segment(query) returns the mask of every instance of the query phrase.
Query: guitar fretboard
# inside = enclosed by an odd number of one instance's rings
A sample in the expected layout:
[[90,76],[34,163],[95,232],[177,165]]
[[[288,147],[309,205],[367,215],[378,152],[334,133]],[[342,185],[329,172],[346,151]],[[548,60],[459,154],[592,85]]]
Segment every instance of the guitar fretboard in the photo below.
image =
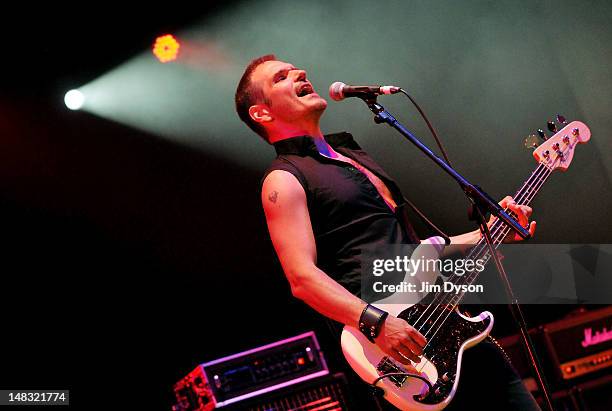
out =
[[[548,178],[553,171],[541,162],[513,197],[517,204],[525,205],[529,205]],[[497,249],[512,229],[500,220],[496,220],[490,228],[491,236],[493,241],[494,249]],[[477,260],[483,260],[485,264],[491,259],[490,251],[483,236],[467,256],[466,259]],[[458,285],[470,285],[475,281],[479,273],[475,270],[460,276],[454,274],[447,279]],[[447,303],[456,306],[466,293],[464,291],[453,296]],[[512,217],[516,218],[515,214],[507,209],[506,210]]]

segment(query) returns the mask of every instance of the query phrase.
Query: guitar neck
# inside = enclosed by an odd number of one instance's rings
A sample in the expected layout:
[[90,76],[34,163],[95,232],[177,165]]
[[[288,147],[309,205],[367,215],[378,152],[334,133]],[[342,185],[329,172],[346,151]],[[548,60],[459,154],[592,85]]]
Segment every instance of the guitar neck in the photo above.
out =
[[[547,180],[552,172],[546,165],[540,163],[524,183],[521,188],[517,191],[513,197],[517,204],[525,205],[529,205]],[[503,240],[509,232],[512,229],[500,220],[497,220],[490,228],[494,244],[496,247],[503,242]],[[477,244],[477,246],[486,246],[486,242],[484,238],[482,238]],[[515,218],[518,217],[512,212],[507,209],[505,210]]]
[[[513,197],[518,204],[525,205],[529,205],[553,171],[542,163],[540,163]],[[490,227],[491,236],[493,241],[494,248],[497,249],[512,229],[500,220],[496,220]],[[486,241],[483,236],[477,243],[466,258],[473,260],[482,260],[487,264],[491,257]],[[475,281],[479,273],[478,271],[473,271],[460,277],[454,276],[454,281],[463,284],[470,285]],[[455,305],[462,299],[465,293],[463,292],[454,296],[451,300],[450,304]],[[507,209],[505,211],[509,213],[512,217],[516,218],[515,214]]]

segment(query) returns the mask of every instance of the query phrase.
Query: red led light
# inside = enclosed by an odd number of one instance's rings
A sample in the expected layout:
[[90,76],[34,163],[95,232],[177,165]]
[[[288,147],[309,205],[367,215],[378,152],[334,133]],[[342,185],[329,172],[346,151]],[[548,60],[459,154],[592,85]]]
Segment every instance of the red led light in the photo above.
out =
[[175,60],[177,57],[179,52],[180,44],[172,35],[168,34],[168,35],[159,36],[156,40],[153,47],[153,54],[157,57],[160,62],[164,63]]
[[305,362],[304,358],[300,357],[297,361],[298,365],[304,365],[305,363]]

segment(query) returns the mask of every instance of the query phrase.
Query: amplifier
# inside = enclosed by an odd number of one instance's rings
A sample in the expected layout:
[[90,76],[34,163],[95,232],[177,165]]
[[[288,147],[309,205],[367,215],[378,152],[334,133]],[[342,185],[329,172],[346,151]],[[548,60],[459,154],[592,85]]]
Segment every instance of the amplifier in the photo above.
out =
[[[604,373],[604,369],[612,366],[612,305],[594,310],[576,313],[566,318],[528,330],[535,345],[536,351],[544,368],[545,375],[553,388],[559,389],[568,387]],[[523,378],[530,376],[532,371],[526,359],[520,338],[515,335],[500,339],[501,344],[508,353],[516,369]]]
[[569,380],[602,370],[612,365],[612,307],[605,307],[600,309],[587,312],[541,326],[540,330],[549,355],[554,365],[557,376],[564,380]]
[[347,411],[352,409],[346,376],[341,372],[320,377],[256,397],[223,408],[224,411]]
[[314,332],[306,333],[198,365],[194,370],[175,384],[174,389],[178,404],[173,408],[178,411],[208,411],[224,407],[318,377],[328,375],[329,371]]

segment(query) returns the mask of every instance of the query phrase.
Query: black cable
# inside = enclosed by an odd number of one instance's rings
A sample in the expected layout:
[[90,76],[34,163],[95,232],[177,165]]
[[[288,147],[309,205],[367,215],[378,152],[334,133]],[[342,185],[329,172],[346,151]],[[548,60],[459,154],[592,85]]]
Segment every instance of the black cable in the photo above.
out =
[[[401,88],[398,90],[407,97],[417,109],[427,125],[437,144],[440,149],[445,160],[449,166],[451,165],[450,161],[442,144],[429,120],[423,111],[413,98],[403,89]],[[443,231],[429,220],[425,215],[418,207],[404,197],[404,200],[431,229],[444,239],[446,245],[450,245],[450,237]]]
[[429,380],[421,375],[401,372],[395,372],[386,374],[385,374],[377,378],[371,385],[372,389],[375,394],[380,393],[385,394],[383,389],[375,385],[382,379],[394,376],[402,376],[416,378],[421,380],[427,384],[428,388],[428,392],[432,391],[433,387]]
[[448,158],[446,151],[443,146],[434,129],[429,120],[418,104],[416,102],[404,89],[400,88],[399,91],[407,97],[417,109],[420,114],[425,122],[440,149],[443,156],[447,164],[452,167],[450,160]]
[[449,236],[437,226],[422,213],[419,208],[406,198],[404,196],[403,199],[417,214],[422,220],[426,224],[441,237],[443,238],[446,245],[450,245],[451,241]]

